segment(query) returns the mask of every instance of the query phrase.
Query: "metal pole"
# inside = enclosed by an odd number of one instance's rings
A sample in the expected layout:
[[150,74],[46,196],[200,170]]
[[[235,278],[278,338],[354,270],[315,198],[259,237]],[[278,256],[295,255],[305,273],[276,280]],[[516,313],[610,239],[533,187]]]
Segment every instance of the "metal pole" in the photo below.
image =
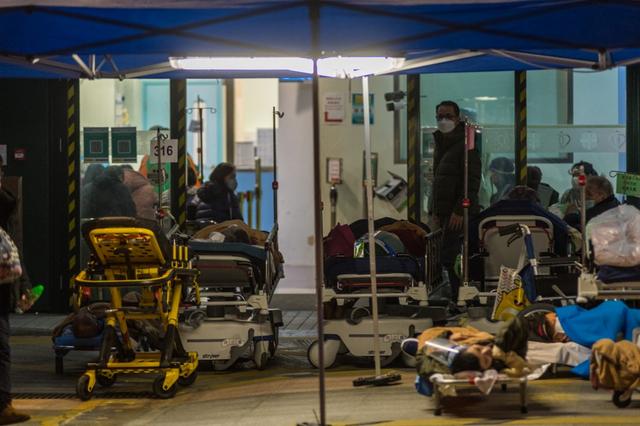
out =
[[203,137],[204,133],[203,112],[203,108],[201,103],[201,99],[198,95],[197,102],[197,106],[199,118],[199,130],[198,153],[198,165],[199,169],[200,179],[203,179],[204,175],[203,176],[204,171],[203,158]]
[[468,162],[469,144],[468,135],[470,127],[468,123],[465,122],[465,131],[464,142],[465,146],[464,151],[464,188],[463,211],[463,260],[462,264],[463,270],[463,285],[468,287],[469,281],[469,266],[468,262],[469,242],[469,212],[470,202],[468,194]]
[[319,80],[317,72],[317,60],[314,59],[313,94],[313,150],[314,172],[314,204],[315,226],[315,254],[317,329],[319,347],[318,351],[319,369],[319,388],[320,422],[322,426],[326,425],[326,411],[325,378],[324,353],[324,323],[323,300],[323,284],[324,280],[322,242],[323,235],[322,224],[322,209],[321,192],[320,169],[319,165],[320,161],[319,120]]
[[272,188],[274,192],[274,222],[278,224],[278,203],[277,192],[279,187],[277,171],[277,137],[276,122],[276,118],[282,118],[284,115],[284,113],[277,111],[274,105],[272,115],[273,123],[272,121],[273,141],[273,174],[274,176],[273,181]]
[[582,252],[581,261],[583,268],[586,264],[587,248],[586,217],[586,176],[583,172],[579,177],[580,191],[581,202],[580,211],[581,224],[582,242]]
[[373,196],[372,165],[370,127],[369,83],[366,76],[362,78],[364,114],[364,145],[365,149],[366,189],[367,212],[369,244],[369,252],[371,283],[371,297],[373,321],[373,327],[375,375],[380,377],[381,373],[379,330],[378,306],[377,293],[377,276],[374,225]]
[[262,171],[261,164],[261,160],[258,156],[255,159],[255,189],[254,189],[256,209],[256,229],[261,229],[261,202],[262,198],[261,185],[261,177]]
[[162,206],[162,190],[163,184],[162,161],[161,159],[162,155],[162,136],[160,126],[157,129],[156,141],[157,145],[156,155],[157,153],[157,173],[156,177],[158,181],[158,212]]
[[330,197],[331,219],[331,229],[332,229],[336,226],[337,222],[337,205],[338,193],[335,184],[332,184],[330,188]]

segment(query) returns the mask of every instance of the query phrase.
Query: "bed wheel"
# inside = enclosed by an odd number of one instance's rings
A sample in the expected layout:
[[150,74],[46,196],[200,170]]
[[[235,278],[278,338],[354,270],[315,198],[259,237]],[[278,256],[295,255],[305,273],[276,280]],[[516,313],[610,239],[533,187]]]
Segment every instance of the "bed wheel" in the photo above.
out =
[[501,386],[502,393],[503,392],[507,392],[508,388],[507,384],[505,383],[504,382]]
[[254,350],[253,359],[257,369],[260,370],[265,370],[269,357],[269,342],[262,340],[254,343]]
[[612,401],[616,407],[621,408],[625,408],[629,406],[632,400],[631,395],[626,399],[621,399],[623,395],[626,392],[620,391],[614,391],[612,398]]
[[[324,368],[330,368],[334,365],[337,358],[338,352],[340,348],[341,341],[337,340],[327,339],[324,343]],[[319,341],[317,340],[312,342],[307,351],[307,357],[310,364],[315,368],[319,368]]]
[[520,408],[520,412],[523,414],[527,414],[528,412],[528,408],[525,406],[521,406]]
[[441,416],[442,414],[442,409],[440,408],[436,408],[434,411],[434,415],[437,416]]

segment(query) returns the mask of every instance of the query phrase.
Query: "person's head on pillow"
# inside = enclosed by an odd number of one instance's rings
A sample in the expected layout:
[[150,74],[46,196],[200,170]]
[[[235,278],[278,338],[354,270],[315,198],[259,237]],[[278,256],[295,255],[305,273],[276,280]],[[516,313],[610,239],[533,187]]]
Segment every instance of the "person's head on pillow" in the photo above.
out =
[[464,371],[484,371],[491,368],[493,361],[491,345],[484,345],[474,344],[463,349],[454,357],[449,367],[450,367],[451,373],[454,374]]

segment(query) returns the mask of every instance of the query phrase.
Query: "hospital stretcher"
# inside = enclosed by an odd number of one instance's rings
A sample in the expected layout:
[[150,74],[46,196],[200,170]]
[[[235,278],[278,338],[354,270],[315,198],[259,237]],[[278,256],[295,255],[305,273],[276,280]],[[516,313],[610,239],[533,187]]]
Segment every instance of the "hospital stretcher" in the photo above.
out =
[[200,303],[184,311],[180,327],[187,349],[198,352],[200,360],[213,363],[215,369],[224,370],[248,354],[259,370],[265,368],[269,359],[274,356],[278,342],[278,330],[282,323],[282,312],[278,309],[269,308],[269,304],[279,281],[283,275],[283,267],[276,245],[278,228],[275,224],[264,245],[256,245],[233,242],[215,242],[203,239],[190,239],[189,248],[195,255],[193,264],[200,272]]
[[[475,376],[470,376],[467,378],[460,378],[450,375],[436,374],[431,376],[430,380],[434,388],[434,395],[433,393],[435,407],[434,411],[434,415],[439,416],[442,414],[443,407],[442,400],[451,392],[444,392],[445,387],[453,388],[454,390],[461,389],[478,389],[474,381]],[[513,378],[503,374],[499,374],[495,384],[500,386],[503,391],[507,391],[509,385],[517,385],[519,389],[520,403],[520,411],[524,414],[528,413],[527,400],[527,390],[528,380],[527,376],[517,378]]]
[[[91,257],[86,268],[75,277],[75,292],[79,297],[83,293],[82,288],[100,288],[109,290],[111,307],[107,312],[98,361],[87,364],[87,371],[78,379],[76,390],[78,397],[83,400],[91,399],[96,383],[104,387],[112,386],[120,374],[157,374],[152,386],[155,395],[160,398],[171,398],[176,394],[177,385],[188,386],[195,382],[198,361],[196,352],[187,352],[183,347],[177,327],[179,307],[188,293],[197,298],[198,292],[197,278],[198,272],[191,265],[187,247],[175,241],[171,244],[154,221],[132,218],[116,217],[91,220],[82,226],[82,233],[91,251]],[[163,348],[156,352],[135,352],[126,320],[156,321],[161,328]],[[123,306],[122,292],[133,289],[140,292],[141,300],[137,306]]]
[[[413,337],[435,323],[446,319],[446,310],[442,307],[430,306],[428,298],[429,286],[438,282],[441,271],[438,252],[441,242],[442,233],[438,231],[427,236],[427,255],[422,259],[410,255],[376,256],[377,296],[380,314],[379,324],[380,352],[383,367],[402,355],[405,364],[413,366],[416,360],[403,354],[399,345],[406,337]],[[371,276],[368,258],[331,257],[325,261],[325,284],[322,290],[322,299],[325,312],[324,333],[324,367],[331,367],[339,354],[349,354],[360,359],[373,359],[373,331]],[[314,340],[308,348],[307,356],[311,366],[319,367],[319,340]]]

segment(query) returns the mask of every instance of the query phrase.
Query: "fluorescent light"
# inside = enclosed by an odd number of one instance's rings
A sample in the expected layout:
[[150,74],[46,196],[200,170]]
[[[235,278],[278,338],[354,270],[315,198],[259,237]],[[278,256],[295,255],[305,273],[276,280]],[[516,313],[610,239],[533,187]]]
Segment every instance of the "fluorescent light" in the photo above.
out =
[[[172,67],[177,69],[196,70],[243,71],[291,71],[311,75],[313,71],[313,60],[308,58],[294,57],[172,57],[168,59]],[[318,74],[323,77],[346,78],[352,78],[392,71],[403,66],[404,58],[374,57],[329,57],[318,60]]]
[[192,70],[211,70],[234,71],[292,71],[307,74],[313,73],[313,63],[311,59],[296,57],[186,57],[178,58],[170,57],[169,60],[172,67],[177,69]]
[[378,74],[400,68],[404,62],[404,58],[380,57],[330,57],[318,59],[318,74],[325,77],[352,78]]
[[498,99],[497,97],[487,96],[478,96],[480,97],[475,97],[475,100],[480,101],[497,101]]

